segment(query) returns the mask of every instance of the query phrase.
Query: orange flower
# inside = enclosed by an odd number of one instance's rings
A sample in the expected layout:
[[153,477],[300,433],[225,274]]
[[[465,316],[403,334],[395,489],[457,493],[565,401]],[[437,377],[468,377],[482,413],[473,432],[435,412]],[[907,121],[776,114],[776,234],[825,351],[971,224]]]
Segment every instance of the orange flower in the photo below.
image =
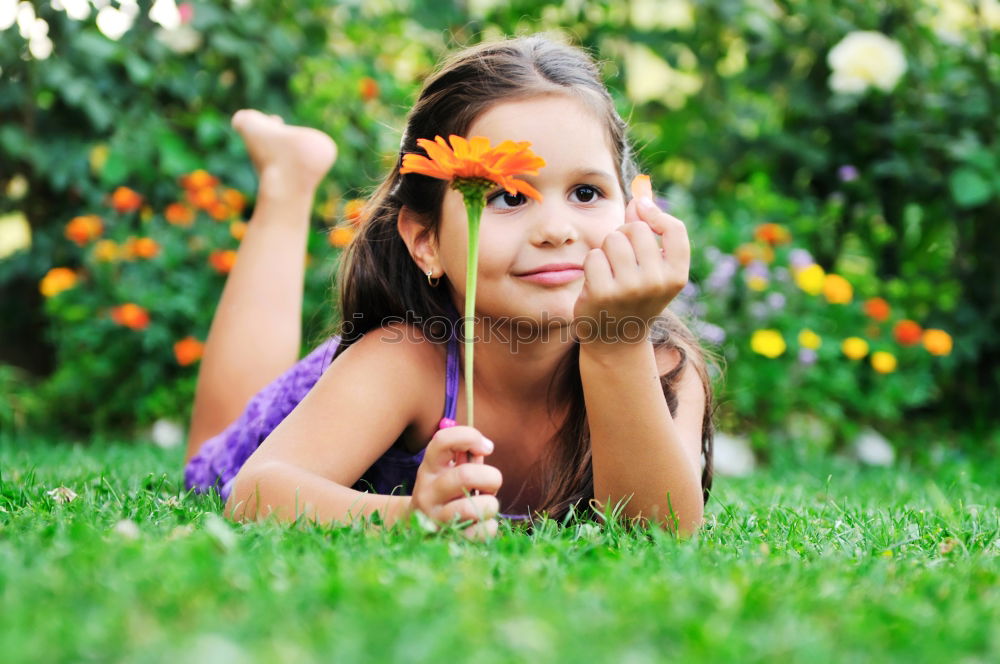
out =
[[242,221],[234,221],[230,223],[229,229],[231,236],[238,241],[242,241],[247,229],[247,223]]
[[202,355],[204,346],[202,342],[193,337],[189,336],[175,343],[173,347],[176,360],[182,366],[187,366],[192,364],[200,359]]
[[774,260],[774,251],[768,246],[755,243],[745,243],[739,247],[734,251],[734,255],[740,264],[744,267],[755,261],[760,261],[769,264]]
[[354,226],[359,226],[362,222],[363,214],[366,203],[366,199],[352,199],[345,204],[344,213],[345,218]]
[[117,324],[137,330],[142,330],[148,327],[150,320],[149,313],[145,308],[133,303],[126,303],[119,306],[113,307],[110,312],[111,319]]
[[232,269],[236,262],[237,254],[236,250],[213,250],[209,256],[209,263],[216,271],[222,274],[228,274]]
[[112,208],[121,213],[127,213],[136,211],[141,207],[143,200],[142,196],[128,187],[120,186],[111,194],[111,204]]
[[328,237],[329,243],[333,246],[339,248],[345,247],[350,243],[354,236],[355,232],[352,227],[339,226],[332,229]]
[[823,287],[823,292],[828,302],[835,304],[846,304],[851,302],[853,295],[853,289],[850,283],[846,279],[839,275],[833,274],[827,274],[824,280]]
[[173,203],[167,206],[164,215],[169,224],[178,226],[187,227],[191,226],[195,219],[195,211],[190,207],[182,203]]
[[199,169],[179,179],[182,187],[188,190],[207,188],[215,188],[219,183],[218,178],[201,169]]
[[200,188],[198,189],[191,189],[187,190],[186,195],[187,200],[195,207],[200,209],[207,210],[218,201],[218,197],[214,188]]
[[772,246],[789,243],[792,237],[786,227],[776,223],[764,223],[758,225],[754,231],[754,238],[759,242]]
[[865,301],[864,306],[865,313],[871,318],[879,322],[884,322],[889,318],[891,310],[889,305],[886,300],[880,297],[874,297]]
[[938,329],[928,329],[923,332],[922,339],[925,349],[933,355],[942,356],[949,355],[953,347],[953,341],[951,336],[945,331]]
[[123,250],[123,254],[130,258],[134,257],[148,259],[155,257],[160,252],[160,247],[156,241],[151,238],[145,237],[136,238],[131,236],[126,242]]
[[521,193],[538,201],[542,198],[540,193],[529,184],[512,176],[520,174],[536,175],[545,162],[531,151],[528,142],[505,141],[492,148],[488,138],[476,136],[468,140],[452,134],[449,138],[451,145],[438,135],[433,142],[427,139],[417,139],[417,144],[427,152],[427,157],[412,153],[404,155],[400,174],[416,173],[439,179],[457,181],[460,185],[462,180],[490,181],[500,185],[511,195]]
[[40,282],[39,287],[40,292],[46,297],[52,297],[75,286],[78,279],[77,275],[72,269],[64,267],[56,267],[49,270]]
[[225,221],[231,218],[234,214],[232,209],[227,205],[221,202],[214,202],[208,206],[208,212],[213,219],[217,221]]
[[903,320],[898,321],[894,327],[893,334],[895,338],[900,344],[908,346],[917,344],[921,341],[922,333],[922,329],[919,324],[911,320]]
[[68,222],[65,231],[65,236],[79,246],[83,246],[100,236],[103,231],[103,224],[101,219],[96,215],[84,215],[75,217]]
[[228,188],[223,190],[221,197],[222,202],[237,214],[241,213],[245,206],[246,201],[245,197],[239,190]]
[[365,101],[371,101],[379,96],[379,87],[376,81],[370,77],[363,77],[359,82],[358,87],[361,98]]

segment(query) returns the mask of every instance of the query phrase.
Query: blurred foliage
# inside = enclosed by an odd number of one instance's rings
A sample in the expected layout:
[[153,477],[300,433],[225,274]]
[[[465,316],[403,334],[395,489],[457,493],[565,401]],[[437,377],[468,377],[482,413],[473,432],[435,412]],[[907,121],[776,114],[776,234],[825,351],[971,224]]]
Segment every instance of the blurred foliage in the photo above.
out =
[[[806,412],[844,430],[867,418],[887,424],[922,403],[969,426],[990,420],[1000,378],[1000,263],[992,257],[1000,241],[1000,161],[997,138],[1000,117],[1000,10],[994,0],[786,1],[674,0],[531,2],[394,0],[295,2],[185,2],[185,23],[166,30],[141,13],[118,41],[104,35],[93,15],[78,21],[42,2],[34,10],[47,22],[52,54],[40,60],[18,24],[0,33],[0,188],[7,192],[0,213],[25,213],[33,231],[32,247],[0,259],[0,358],[52,376],[82,395],[74,407],[87,413],[113,397],[88,391],[84,370],[77,375],[60,304],[44,307],[36,285],[52,266],[83,267],[84,285],[97,285],[96,265],[63,234],[70,218],[106,209],[109,192],[123,184],[143,193],[154,223],[177,194],[177,177],[202,167],[232,186],[253,195],[253,172],[227,117],[240,107],[255,107],[326,131],[338,141],[339,158],[316,203],[317,231],[338,221],[348,200],[366,196],[397,155],[402,120],[424,76],[451,48],[508,35],[553,31],[592,50],[640,149],[641,162],[666,200],[688,223],[695,246],[693,281],[704,287],[719,261],[736,253],[765,221],[781,224],[826,272],[846,277],[855,294],[850,305],[832,304],[796,289],[787,246],[771,259],[767,291],[748,289],[742,264],[726,297],[716,297],[703,288],[698,300],[705,322],[724,329],[728,377],[721,398],[724,422],[765,432]],[[101,422],[144,421],[183,408],[182,375],[190,382],[195,368],[177,369],[169,349],[178,334],[204,337],[207,321],[167,317],[169,333],[137,344],[149,383],[128,387],[132,398],[147,399],[157,384],[162,395],[133,413],[124,398]],[[875,335],[860,310],[863,299],[885,297],[894,315],[952,333],[955,351],[938,362],[919,349],[893,347],[885,326]],[[872,78],[853,91],[845,88],[831,52],[857,32],[886,34],[902,54],[904,71],[890,72],[892,49],[887,46],[847,72]],[[867,361],[845,360],[839,342],[855,334],[898,358],[898,371],[879,375]],[[775,329],[788,344],[787,352],[772,360],[749,349],[756,329]],[[825,337],[812,368],[797,364],[796,335],[805,326]],[[199,288],[199,313],[218,292],[220,280],[196,259]],[[10,369],[0,379],[23,394],[37,381]],[[307,288],[307,310],[318,310],[326,289],[320,278]],[[786,303],[762,318],[759,304],[776,292]],[[34,344],[44,328],[49,346]],[[167,292],[151,301],[169,307]],[[18,398],[25,410],[40,400]],[[107,335],[134,331],[109,326]],[[98,292],[117,293],[111,281]]]

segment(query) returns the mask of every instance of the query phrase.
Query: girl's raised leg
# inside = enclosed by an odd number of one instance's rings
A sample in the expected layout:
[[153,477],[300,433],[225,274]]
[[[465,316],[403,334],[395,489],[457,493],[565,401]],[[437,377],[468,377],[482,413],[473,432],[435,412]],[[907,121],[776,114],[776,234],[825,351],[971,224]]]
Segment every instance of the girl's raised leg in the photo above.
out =
[[243,138],[258,175],[259,186],[256,204],[234,266],[227,279],[209,331],[200,368],[185,458],[190,459],[205,441],[235,420],[253,395],[297,361],[300,349],[302,296],[309,218],[316,188],[336,158],[336,146],[330,137],[315,129],[285,125],[279,118],[251,110],[240,110],[233,116],[232,125]]

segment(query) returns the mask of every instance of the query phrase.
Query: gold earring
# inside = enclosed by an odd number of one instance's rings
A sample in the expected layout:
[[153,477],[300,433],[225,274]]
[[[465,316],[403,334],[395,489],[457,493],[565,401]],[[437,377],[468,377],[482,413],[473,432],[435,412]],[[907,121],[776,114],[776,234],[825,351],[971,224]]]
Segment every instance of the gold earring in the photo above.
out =
[[428,283],[432,288],[438,286],[440,281],[440,277],[432,277],[433,271],[429,269],[426,273]]

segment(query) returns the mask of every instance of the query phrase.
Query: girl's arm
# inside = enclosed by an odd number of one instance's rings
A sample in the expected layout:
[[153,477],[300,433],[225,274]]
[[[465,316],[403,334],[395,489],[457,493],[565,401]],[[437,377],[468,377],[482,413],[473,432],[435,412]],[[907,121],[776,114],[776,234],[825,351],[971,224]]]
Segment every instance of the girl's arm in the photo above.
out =
[[364,493],[349,488],[418,417],[420,400],[438,391],[440,385],[430,385],[440,359],[432,344],[420,341],[413,329],[399,324],[371,331],[341,354],[327,369],[310,392],[254,452],[238,473],[225,511],[235,519],[251,519],[273,514],[285,521],[302,516],[319,521],[348,520],[379,511],[387,524],[409,515],[410,497]]
[[600,348],[587,344],[581,345],[579,362],[591,438],[595,497],[600,503],[613,505],[620,500],[628,499],[623,511],[625,516],[657,520],[672,529],[688,533],[696,531],[703,518],[703,499],[700,476],[701,437],[705,397],[698,372],[689,363],[677,383],[678,404],[676,418],[671,416],[660,382],[660,376],[666,374],[679,361],[675,350],[656,355],[651,342],[632,343],[622,343],[613,348]]

